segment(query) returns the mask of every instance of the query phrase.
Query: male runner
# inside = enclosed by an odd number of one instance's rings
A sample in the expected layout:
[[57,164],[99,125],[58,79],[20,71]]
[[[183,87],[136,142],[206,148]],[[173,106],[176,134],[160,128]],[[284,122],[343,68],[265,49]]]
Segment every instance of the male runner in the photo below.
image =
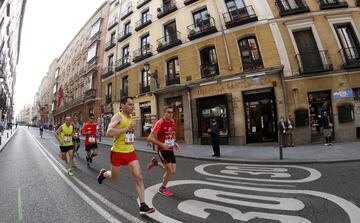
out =
[[156,122],[154,127],[148,138],[148,140],[158,145],[158,154],[162,163],[160,165],[154,156],[151,161],[147,166],[148,169],[151,170],[153,166],[159,166],[163,168],[165,172],[163,176],[162,184],[158,192],[166,196],[171,196],[174,194],[166,186],[170,179],[170,177],[174,175],[176,171],[176,160],[174,152],[174,148],[178,150],[180,149],[179,145],[175,141],[175,122],[173,118],[173,109],[170,105],[166,105],[163,110],[164,113],[162,118]]
[[144,188],[143,177],[141,171],[140,165],[135,152],[134,146],[132,144],[134,141],[134,133],[135,125],[131,119],[131,115],[134,110],[134,106],[133,97],[126,96],[122,97],[120,101],[121,111],[113,116],[107,130],[107,136],[111,136],[115,139],[110,153],[111,159],[111,170],[106,171],[105,169],[101,169],[97,179],[100,185],[106,177],[107,178],[112,181],[116,180],[119,174],[121,166],[127,166],[132,174],[135,182],[135,186],[139,197],[140,203],[140,215],[151,213],[156,209],[148,207],[144,201]]
[[44,125],[41,123],[39,127],[40,133],[40,137],[43,138]]
[[[65,123],[59,127],[56,131],[55,136],[56,138],[59,142],[61,151],[59,155],[61,159],[62,159],[67,163],[67,167],[68,171],[67,170],[68,175],[72,176],[74,175],[72,171],[73,161],[73,152],[74,154],[73,147],[72,137],[73,133],[73,127],[71,124],[71,118],[72,117],[68,116],[65,119]],[[67,153],[69,157],[69,160],[67,160]]]
[[86,157],[87,164],[89,167],[91,162],[92,164],[92,158],[98,155],[98,148],[96,140],[96,128],[95,115],[91,113],[89,115],[89,121],[83,125],[82,132],[86,137],[85,140],[85,149],[87,154]]

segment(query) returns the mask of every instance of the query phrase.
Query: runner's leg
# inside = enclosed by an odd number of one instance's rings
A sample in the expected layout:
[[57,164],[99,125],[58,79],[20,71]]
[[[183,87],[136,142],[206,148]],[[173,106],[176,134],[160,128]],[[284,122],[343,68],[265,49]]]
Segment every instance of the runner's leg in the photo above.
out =
[[134,160],[128,164],[129,169],[132,174],[134,178],[136,188],[139,198],[140,203],[143,203],[144,201],[144,186],[143,177],[141,171],[140,165],[138,160]]
[[112,164],[111,168],[112,169],[107,171],[102,175],[105,175],[103,176],[111,181],[115,181],[117,178],[120,172],[120,166],[113,166]]
[[175,173],[176,168],[176,164],[170,163],[166,163],[165,165],[164,163],[164,168],[165,172],[163,176],[162,186],[166,187],[166,186],[170,179]]

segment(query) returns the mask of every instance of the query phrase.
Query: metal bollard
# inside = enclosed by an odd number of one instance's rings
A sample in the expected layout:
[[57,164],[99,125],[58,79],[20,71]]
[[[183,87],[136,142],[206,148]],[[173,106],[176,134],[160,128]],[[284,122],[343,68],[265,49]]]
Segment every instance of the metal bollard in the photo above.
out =
[[280,160],[283,160],[283,150],[282,146],[279,146],[279,151],[280,155],[279,153],[280,157]]
[[9,133],[7,131],[7,138],[9,138]]
[[0,146],[2,143],[2,137],[0,132]]

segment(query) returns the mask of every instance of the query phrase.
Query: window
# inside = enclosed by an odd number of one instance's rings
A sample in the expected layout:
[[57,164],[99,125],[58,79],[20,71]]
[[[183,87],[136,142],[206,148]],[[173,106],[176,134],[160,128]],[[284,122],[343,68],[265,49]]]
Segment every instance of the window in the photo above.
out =
[[110,39],[110,43],[115,43],[116,41],[116,36],[114,31],[113,33],[111,33]]
[[164,26],[164,31],[165,41],[168,42],[172,42],[172,41],[177,39],[177,33],[176,22],[174,21]]
[[141,55],[143,55],[147,53],[150,49],[150,35],[148,34],[145,36],[141,37]]
[[89,90],[93,89],[93,73],[89,73],[89,74],[85,76],[84,87],[84,92],[88,91]]
[[180,82],[180,76],[179,78],[180,73],[180,69],[179,62],[178,58],[176,58],[169,60],[167,63],[167,85],[175,84],[179,84]]
[[204,20],[208,20],[209,18],[209,14],[207,8],[203,9],[194,13],[193,12],[193,17],[195,25],[196,26],[202,27],[200,26],[203,24],[201,24]]
[[149,10],[144,11],[141,15],[141,19],[143,25],[144,24],[149,21],[150,17]]
[[124,96],[128,96],[128,76],[127,76],[123,78],[122,81],[122,86],[121,97]]
[[109,83],[107,86],[107,96],[106,101],[107,103],[111,103],[112,99],[112,83]]
[[354,119],[354,106],[351,104],[343,104],[338,106],[338,113],[339,123],[341,123],[352,122]]
[[360,60],[360,46],[359,41],[357,37],[351,24],[350,23],[346,23],[344,24],[338,24],[334,26],[336,30],[336,32],[342,48],[342,52],[344,57],[347,62],[351,62],[355,60]]
[[234,10],[241,9],[239,8],[244,8],[245,6],[244,2],[242,1],[244,0],[225,0],[225,3],[228,10],[230,12]]
[[219,74],[218,64],[217,59],[216,51],[214,47],[212,46],[213,47],[208,47],[200,51],[201,63],[201,73],[203,78],[209,77],[212,76]]
[[108,56],[108,68],[110,71],[113,65],[114,59],[114,55],[112,54]]
[[148,71],[147,73],[144,69],[142,72],[142,85],[143,87],[147,87],[150,86],[151,77],[150,76]]
[[131,33],[130,22],[127,22],[124,26],[124,35],[130,34]]
[[97,43],[98,42],[94,42],[90,47],[88,51],[87,62],[88,62],[95,58],[96,57]]
[[92,27],[90,35],[90,39],[92,37],[100,31],[100,24],[101,20],[99,19]]
[[285,10],[290,10],[299,8],[299,3],[295,0],[282,0],[281,3]]
[[130,55],[129,45],[128,45],[122,48],[122,55],[123,63],[130,62],[129,54]]
[[243,69],[244,71],[248,71],[253,70],[259,68],[263,68],[263,65],[260,52],[258,47],[257,42],[255,37],[245,37],[247,38],[240,39],[238,43],[239,43],[239,46],[241,54]]

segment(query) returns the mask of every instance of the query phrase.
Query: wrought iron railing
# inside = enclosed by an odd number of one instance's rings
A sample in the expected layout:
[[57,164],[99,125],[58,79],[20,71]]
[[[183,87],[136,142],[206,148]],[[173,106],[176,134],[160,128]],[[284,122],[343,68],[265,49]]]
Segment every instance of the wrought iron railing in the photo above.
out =
[[163,37],[157,40],[158,48],[158,49],[162,50],[161,49],[177,45],[181,44],[181,42],[182,42],[180,38],[181,38],[181,33],[178,31],[176,31],[176,33],[169,35]]
[[201,76],[202,78],[206,78],[214,76],[219,75],[219,70],[218,63],[214,63],[212,64],[204,64],[200,66],[201,72]]
[[333,67],[331,61],[330,63],[330,58],[327,50],[324,50],[320,51],[315,51],[305,52],[298,54],[296,54],[296,58],[299,66],[299,73],[302,74],[321,72],[332,70]]
[[176,2],[173,0],[169,0],[171,1],[168,1],[162,5],[162,6],[157,9],[158,14],[157,15],[158,18],[160,18],[176,10],[177,9]]
[[281,16],[284,16],[291,15],[299,13],[306,12],[310,11],[308,7],[304,1],[302,0],[276,0],[276,5],[278,8]]
[[208,32],[210,30],[216,29],[214,17],[210,17],[206,19],[198,19],[194,24],[187,26],[188,33],[188,37],[190,38],[199,34]]
[[233,23],[239,23],[243,24],[247,22],[247,21],[251,22],[253,19],[257,20],[257,16],[252,6],[253,5],[250,5],[245,7],[236,9],[223,14],[223,16],[224,20],[227,25]]
[[351,47],[347,48],[343,48],[339,51],[344,61],[344,68],[347,68],[360,67],[360,47],[358,48],[354,47]]

